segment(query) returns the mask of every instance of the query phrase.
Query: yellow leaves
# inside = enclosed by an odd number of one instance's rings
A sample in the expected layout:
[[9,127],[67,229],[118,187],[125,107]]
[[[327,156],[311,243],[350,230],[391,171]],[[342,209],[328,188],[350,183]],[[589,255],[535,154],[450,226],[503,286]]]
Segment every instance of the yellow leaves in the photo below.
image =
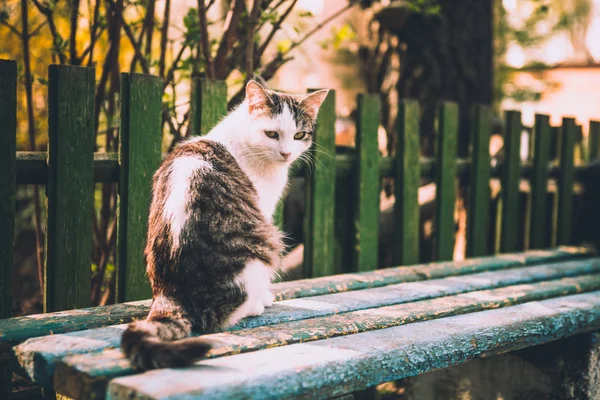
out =
[[289,39],[284,39],[277,42],[277,52],[283,54],[287,53],[290,49],[292,45],[292,41]]

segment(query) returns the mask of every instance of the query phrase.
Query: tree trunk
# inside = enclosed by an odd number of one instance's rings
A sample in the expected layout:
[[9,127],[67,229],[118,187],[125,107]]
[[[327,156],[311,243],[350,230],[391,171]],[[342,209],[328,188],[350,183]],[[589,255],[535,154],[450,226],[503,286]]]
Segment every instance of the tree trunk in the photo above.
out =
[[422,107],[421,126],[421,143],[424,154],[431,156],[434,152],[434,122],[437,112],[437,103],[442,100],[449,100],[459,103],[460,113],[458,155],[463,157],[468,155],[469,137],[470,107],[475,104],[491,105],[493,89],[492,73],[493,69],[493,52],[492,19],[493,0],[458,0],[450,2],[439,1],[440,13],[432,16],[417,12],[409,12],[404,25],[395,29],[400,42],[400,75],[397,85],[399,97],[418,99]]

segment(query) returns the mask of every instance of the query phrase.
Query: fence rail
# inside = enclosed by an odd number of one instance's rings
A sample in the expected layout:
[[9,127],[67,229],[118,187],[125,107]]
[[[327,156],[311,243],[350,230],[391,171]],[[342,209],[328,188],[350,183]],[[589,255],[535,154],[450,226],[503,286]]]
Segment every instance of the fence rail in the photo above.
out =
[[[299,168],[293,174],[306,178],[306,190],[304,269],[307,276],[319,276],[340,272],[338,265],[343,264],[346,271],[377,269],[380,177],[393,178],[397,202],[394,207],[393,262],[401,266],[419,262],[420,209],[418,195],[420,177],[426,177],[435,181],[437,197],[434,223],[435,259],[451,259],[454,242],[454,219],[457,178],[468,187],[467,256],[481,256],[489,253],[488,236],[490,229],[498,230],[501,251],[547,247],[548,214],[556,215],[553,244],[568,244],[570,240],[574,182],[580,178],[582,165],[574,165],[574,151],[578,130],[573,119],[564,118],[561,127],[550,127],[548,115],[537,115],[531,138],[532,156],[523,164],[519,158],[522,132],[521,115],[517,110],[505,113],[504,152],[502,159],[490,159],[491,109],[483,106],[473,107],[472,153],[469,159],[456,159],[458,108],[453,102],[441,102],[438,115],[437,154],[432,158],[419,157],[419,106],[414,100],[401,101],[398,106],[396,158],[382,158],[376,148],[380,106],[378,96],[361,94],[357,99],[357,145],[351,154],[335,154],[335,94],[332,90],[322,107],[315,136],[315,169]],[[0,172],[0,219],[3,225],[0,240],[0,317],[9,317],[11,312],[13,252],[16,184],[47,184],[48,204],[48,224],[44,298],[46,312],[89,306],[92,228],[90,218],[93,205],[93,182],[118,182],[117,301],[144,299],[150,296],[142,255],[152,174],[160,164],[162,80],[158,77],[125,73],[121,75],[120,145],[118,154],[94,153],[94,69],[66,66],[49,66],[49,152],[16,152],[16,92],[17,70],[15,61],[0,60],[0,158],[3,166]],[[216,81],[196,78],[192,83],[190,130],[191,134],[205,134],[226,112],[226,84]],[[588,153],[590,158],[600,155],[600,121],[590,123]],[[490,198],[490,181],[498,177],[504,189],[498,201],[492,204]],[[518,188],[523,177],[532,183],[530,193],[522,194]],[[548,179],[556,180],[556,193],[548,194]],[[526,210],[522,209],[522,196],[528,197]],[[492,205],[499,219],[493,220]]]
[[[45,186],[48,182],[47,152],[16,151],[16,180],[18,185],[36,184]],[[118,153],[94,153],[93,170],[93,179],[95,183],[115,183],[119,181],[120,171],[120,164],[118,160]],[[519,176],[523,179],[531,179],[538,172],[538,168],[546,174],[547,179],[558,179],[561,175],[561,168],[558,161],[548,161],[545,165],[541,163],[536,164],[532,161],[524,161],[519,166]],[[345,178],[353,174],[356,162],[356,155],[351,153],[335,154],[336,173],[340,177]],[[418,171],[421,178],[433,180],[437,171],[436,158],[432,157],[421,157],[417,155],[416,160],[421,168],[415,168],[413,163],[412,168]],[[378,164],[381,177],[393,178],[399,175],[396,168],[394,157],[380,157]],[[456,158],[457,177],[464,180],[468,179],[471,170],[480,171],[477,167],[472,167],[472,159]],[[503,163],[500,159],[491,157],[489,161],[490,165],[489,174],[490,178],[501,178]],[[580,163],[574,165],[573,177],[576,182],[580,181],[587,164]],[[299,166],[291,172],[291,177],[304,177],[308,172],[304,166]],[[167,154],[163,152],[161,159],[165,158]]]

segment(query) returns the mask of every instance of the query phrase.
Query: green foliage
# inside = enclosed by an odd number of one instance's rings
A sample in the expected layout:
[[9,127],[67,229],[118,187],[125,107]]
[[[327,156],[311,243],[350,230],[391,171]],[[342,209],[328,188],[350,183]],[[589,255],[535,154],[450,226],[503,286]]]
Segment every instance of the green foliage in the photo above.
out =
[[539,80],[535,86],[529,86],[517,85],[514,81],[515,73],[524,70],[535,72],[545,70],[550,66],[539,60],[532,60],[522,67],[516,69],[507,64],[506,55],[510,44],[516,44],[526,52],[536,49],[560,33],[571,33],[576,29],[575,25],[583,23],[589,17],[590,7],[590,0],[529,0],[531,10],[526,17],[517,23],[509,20],[507,13],[501,1],[495,1],[495,9],[496,19],[494,27],[496,63],[495,61],[494,103],[498,107],[502,99],[509,98],[517,102],[534,101],[539,101],[543,92],[549,88],[556,87],[556,83],[543,78],[541,74],[535,77]]
[[407,4],[410,9],[416,12],[425,14],[426,15],[439,15],[441,11],[441,5],[437,2],[440,0],[408,0]]
[[184,36],[185,34],[185,44],[196,44],[200,42],[201,33],[200,32],[200,27],[198,21],[197,13],[197,9],[191,7],[183,18],[183,22],[185,29]]

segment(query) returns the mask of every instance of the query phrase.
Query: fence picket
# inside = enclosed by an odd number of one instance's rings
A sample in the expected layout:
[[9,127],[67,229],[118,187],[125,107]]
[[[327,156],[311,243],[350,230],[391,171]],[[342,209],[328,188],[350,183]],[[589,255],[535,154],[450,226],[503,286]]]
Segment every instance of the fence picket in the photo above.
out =
[[378,94],[358,94],[357,100],[356,146],[357,160],[357,175],[354,225],[355,233],[354,253],[355,261],[355,270],[362,272],[377,269],[378,263],[379,221],[380,179],[379,164],[378,133],[380,113],[380,100]]
[[227,84],[223,81],[204,78],[195,78],[192,82],[190,119],[189,134],[198,136],[207,134],[227,113]]
[[437,139],[436,200],[435,231],[436,255],[436,261],[453,260],[455,223],[454,215],[456,198],[457,146],[458,122],[458,107],[456,103],[444,102],[440,106]]
[[335,91],[330,90],[319,111],[313,147],[314,167],[311,173],[307,168],[306,185],[305,225],[304,234],[304,277],[317,277],[330,275],[334,273],[335,225],[335,187],[336,173],[335,150],[335,122],[336,118],[335,97]]
[[592,161],[599,157],[600,157],[600,121],[590,121],[589,129],[588,134],[588,153],[589,157],[588,161]]
[[395,193],[393,242],[393,262],[397,265],[410,265],[419,263],[419,233],[420,215],[418,195],[420,179],[419,118],[419,103],[415,100],[401,100],[399,104],[396,124],[397,130],[396,154],[394,160],[395,177],[394,186]]
[[48,130],[49,134],[48,153],[49,176],[47,189],[48,205],[44,306],[44,312],[58,311],[89,306],[90,302],[91,274],[92,222],[91,214],[94,210],[93,195],[93,159],[95,139],[94,132],[94,84],[95,72],[94,68],[88,68],[58,65],[51,65],[49,69],[48,98]]
[[0,60],[0,122],[0,160],[2,160],[2,168],[0,168],[0,187],[2,191],[0,198],[0,217],[2,233],[0,237],[0,319],[12,317],[13,289],[13,270],[15,219],[16,163],[16,136],[17,122],[16,118],[17,70],[17,62],[10,60]]
[[119,155],[120,171],[119,190],[117,258],[117,278],[116,299],[121,302],[145,299],[152,296],[150,286],[145,272],[146,268],[143,252],[146,239],[147,224],[152,176],[161,163],[161,142],[162,134],[161,127],[162,79],[154,76],[122,73],[121,78],[121,122]]
[[562,128],[560,132],[562,138],[560,149],[560,165],[561,173],[558,182],[558,200],[557,245],[565,245],[570,244],[572,232],[573,193],[574,173],[574,151],[577,129],[574,118],[563,118],[562,123]]
[[520,146],[522,125],[521,124],[521,112],[512,110],[505,112],[505,122],[504,145],[503,149],[504,155],[504,159],[501,182],[502,186],[502,204],[500,248],[501,252],[512,252],[518,250],[519,206],[520,198],[519,194],[520,170]]
[[531,180],[531,197],[530,236],[529,241],[531,249],[540,249],[546,247],[547,225],[547,211],[548,198],[547,194],[548,178],[548,168],[550,159],[551,139],[550,118],[546,115],[536,114],[533,139],[533,162]]
[[492,128],[492,115],[489,107],[481,106],[475,106],[472,111],[472,127],[471,131],[472,149],[472,159],[470,179],[470,192],[468,206],[467,229],[467,246],[466,253],[467,257],[477,257],[487,255],[488,239],[490,200],[490,156],[489,145]]

